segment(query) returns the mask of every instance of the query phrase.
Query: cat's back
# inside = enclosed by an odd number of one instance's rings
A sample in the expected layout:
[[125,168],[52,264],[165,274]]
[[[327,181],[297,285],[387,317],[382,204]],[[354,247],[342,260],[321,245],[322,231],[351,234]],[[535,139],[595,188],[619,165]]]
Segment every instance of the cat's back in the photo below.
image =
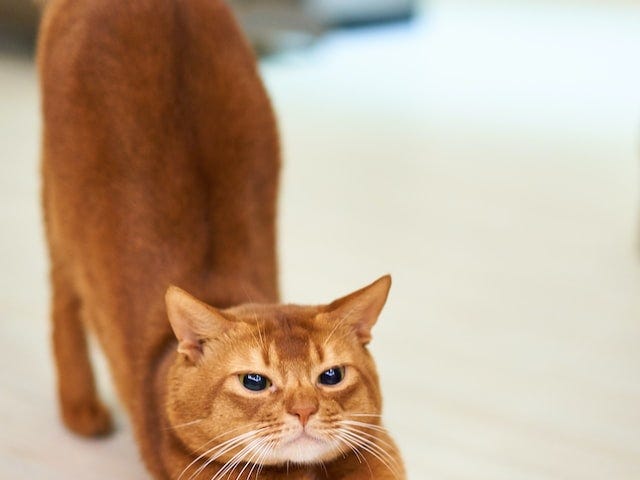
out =
[[[92,275],[99,277],[114,264],[127,266],[133,275],[142,275],[142,263],[148,269],[198,269],[203,263],[222,264],[231,256],[228,245],[243,247],[249,256],[273,257],[273,224],[279,160],[277,133],[270,103],[257,72],[255,58],[224,1],[217,0],[50,0],[45,7],[38,46],[43,118],[43,193],[48,237],[54,256],[59,252],[82,258],[83,269],[94,267]],[[267,241],[251,239],[243,232],[262,227]],[[267,277],[273,277],[273,260],[269,260]]]
[[[246,137],[256,137],[250,128],[272,127],[273,121],[266,97],[256,73],[254,58],[226,5],[219,0],[50,0],[45,12],[39,43],[39,63],[42,85],[45,134],[72,127],[78,132],[75,138],[54,138],[59,142],[87,142],[87,149],[111,150],[110,164],[125,158],[128,163],[156,161],[170,153],[165,149],[180,148],[180,155],[189,152],[192,158],[200,153],[197,148],[228,140],[231,136],[237,145]],[[82,138],[82,131],[91,133],[91,138]],[[187,145],[171,146],[173,140]]]

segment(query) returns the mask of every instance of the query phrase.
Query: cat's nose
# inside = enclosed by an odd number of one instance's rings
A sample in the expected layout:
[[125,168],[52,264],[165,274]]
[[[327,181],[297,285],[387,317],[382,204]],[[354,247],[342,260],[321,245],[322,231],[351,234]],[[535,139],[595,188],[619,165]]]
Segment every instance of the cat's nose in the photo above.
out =
[[289,410],[289,413],[299,418],[299,420],[303,427],[308,423],[309,417],[318,411],[318,405],[315,403],[306,403],[292,406]]

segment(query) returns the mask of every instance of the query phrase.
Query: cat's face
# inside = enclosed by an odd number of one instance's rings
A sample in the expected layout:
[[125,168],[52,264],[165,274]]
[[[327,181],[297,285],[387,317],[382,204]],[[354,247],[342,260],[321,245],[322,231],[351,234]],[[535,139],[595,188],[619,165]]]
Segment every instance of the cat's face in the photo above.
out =
[[379,420],[381,401],[375,366],[365,346],[370,338],[370,330],[384,304],[390,284],[390,277],[384,277],[372,285],[328,305],[316,307],[250,304],[219,311],[205,305],[174,287],[167,293],[167,305],[172,326],[180,342],[179,355],[171,369],[168,394],[168,414],[172,427],[185,445],[205,461],[210,458],[222,462],[239,461],[262,465],[278,465],[290,462],[300,464],[328,461],[352,450],[364,438],[360,424],[364,423],[372,425],[368,435],[374,434]]

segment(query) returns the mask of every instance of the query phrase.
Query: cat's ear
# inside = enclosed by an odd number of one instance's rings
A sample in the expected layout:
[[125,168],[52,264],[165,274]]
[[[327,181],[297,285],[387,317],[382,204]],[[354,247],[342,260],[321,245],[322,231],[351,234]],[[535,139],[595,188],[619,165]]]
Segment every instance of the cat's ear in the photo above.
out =
[[165,299],[168,317],[174,333],[179,342],[178,352],[184,355],[193,363],[197,363],[203,355],[203,344],[206,339],[221,333],[230,328],[233,322],[216,309],[202,302],[178,287],[170,286],[165,295]]
[[362,344],[365,345],[371,341],[371,329],[376,322],[381,311],[385,304],[391,285],[391,275],[385,275],[369,285],[346,296],[336,300],[326,307],[326,311],[331,318],[331,322],[341,322],[352,326]]

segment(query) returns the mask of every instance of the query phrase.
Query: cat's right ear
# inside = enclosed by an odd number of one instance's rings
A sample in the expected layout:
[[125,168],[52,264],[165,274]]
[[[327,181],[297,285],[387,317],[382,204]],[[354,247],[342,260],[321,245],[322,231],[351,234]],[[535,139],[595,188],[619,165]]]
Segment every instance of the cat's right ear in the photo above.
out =
[[231,327],[232,321],[228,319],[219,311],[194,297],[176,286],[170,286],[165,295],[165,299],[168,317],[174,333],[179,342],[178,351],[194,364],[200,360],[203,354],[203,345],[206,339],[219,334]]
[[326,307],[329,317],[339,325],[344,323],[353,327],[361,343],[365,346],[371,339],[371,329],[376,322],[381,311],[385,304],[391,285],[391,275],[385,275],[369,285],[340,299],[336,300]]

